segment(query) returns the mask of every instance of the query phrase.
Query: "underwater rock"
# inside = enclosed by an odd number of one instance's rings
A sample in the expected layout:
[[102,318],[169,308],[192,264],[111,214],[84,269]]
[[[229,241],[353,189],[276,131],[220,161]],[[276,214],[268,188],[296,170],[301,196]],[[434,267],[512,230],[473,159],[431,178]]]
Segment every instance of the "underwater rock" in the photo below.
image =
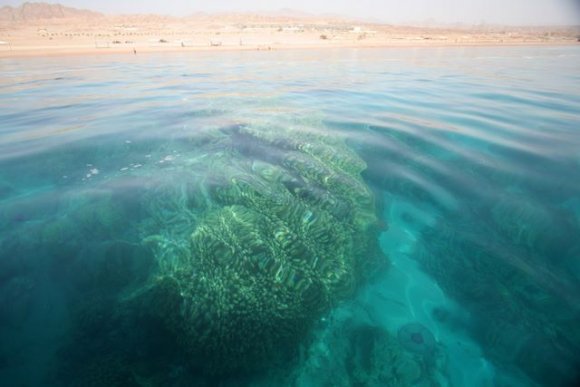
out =
[[192,365],[210,374],[220,374],[261,369],[292,355],[314,321],[338,302],[350,296],[367,279],[388,264],[377,243],[379,230],[373,193],[365,184],[360,175],[366,164],[341,141],[316,134],[289,129],[252,126],[236,126],[205,142],[196,152],[204,157],[191,157],[184,163],[181,182],[172,182],[177,188],[159,188],[147,198],[151,216],[142,226],[146,241],[154,250],[159,269],[147,284],[127,300],[161,320],[189,353]]

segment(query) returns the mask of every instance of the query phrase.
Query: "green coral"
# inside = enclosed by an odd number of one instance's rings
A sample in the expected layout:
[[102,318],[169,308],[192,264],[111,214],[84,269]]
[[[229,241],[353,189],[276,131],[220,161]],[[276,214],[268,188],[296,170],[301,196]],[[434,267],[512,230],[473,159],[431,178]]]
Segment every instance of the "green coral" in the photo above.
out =
[[350,295],[375,270],[386,264],[376,240],[378,229],[373,195],[360,176],[366,164],[341,141],[312,133],[294,131],[290,129],[237,126],[202,144],[202,148],[182,162],[181,183],[167,182],[172,188],[157,188],[149,198],[150,220],[143,224],[145,240],[153,245],[157,257],[159,270],[146,289],[134,297],[159,318],[178,336],[194,362],[211,373],[253,369],[277,360],[275,354],[281,348],[295,348],[314,320],[333,305]]

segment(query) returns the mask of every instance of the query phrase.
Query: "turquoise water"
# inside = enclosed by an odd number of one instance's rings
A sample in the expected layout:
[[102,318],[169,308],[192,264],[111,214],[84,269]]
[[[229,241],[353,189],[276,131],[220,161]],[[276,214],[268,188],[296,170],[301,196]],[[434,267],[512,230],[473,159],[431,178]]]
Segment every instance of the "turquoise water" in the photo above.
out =
[[[578,47],[443,48],[216,53],[14,59],[0,61],[0,380],[2,386],[176,386],[203,385],[382,386],[386,385],[447,386],[562,386],[574,383],[580,360],[580,52]],[[368,236],[388,258],[389,267],[358,278],[356,287],[343,295],[325,294],[329,306],[300,317],[305,329],[296,334],[283,317],[266,328],[260,314],[249,311],[221,342],[224,351],[191,354],[186,341],[150,309],[187,313],[156,293],[141,299],[164,273],[177,273],[191,254],[191,235],[210,213],[225,206],[216,196],[243,180],[268,204],[275,195],[291,195],[332,216],[300,215],[309,228],[321,225],[320,236],[305,232],[311,251],[340,234],[355,245]],[[252,363],[250,369],[215,371],[213,363],[225,363],[245,357],[230,348],[245,337],[251,353],[258,340],[274,342],[264,359],[284,354],[278,361]],[[372,193],[377,218],[362,237],[355,222],[339,204],[358,206],[367,191]],[[223,223],[222,229],[259,234],[260,222]],[[182,297],[209,304],[225,302],[182,288]],[[323,303],[317,294],[296,300],[297,309]],[[335,185],[322,186],[325,176],[342,176]],[[267,180],[278,174],[290,175],[292,181]],[[351,251],[331,242],[326,251]],[[218,323],[200,316],[199,328]],[[364,261],[380,254],[371,249],[360,258]],[[289,164],[287,154],[296,155],[296,164]],[[191,282],[202,276],[193,271]],[[289,286],[301,287],[301,278]]]

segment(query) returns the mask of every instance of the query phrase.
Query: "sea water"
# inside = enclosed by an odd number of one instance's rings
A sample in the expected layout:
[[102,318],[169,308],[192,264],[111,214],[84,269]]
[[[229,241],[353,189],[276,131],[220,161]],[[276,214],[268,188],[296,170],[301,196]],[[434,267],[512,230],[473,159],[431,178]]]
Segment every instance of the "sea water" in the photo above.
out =
[[[492,386],[568,385],[576,381],[580,357],[580,51],[578,47],[460,47],[394,49],[120,55],[3,59],[0,63],[0,384],[4,386],[92,385],[211,385],[217,381],[224,385],[371,386],[393,385]],[[290,362],[283,367],[266,366],[248,375],[201,375],[162,333],[143,336],[137,319],[133,326],[117,327],[111,306],[139,289],[158,268],[157,256],[170,257],[189,247],[170,242],[151,252],[143,231],[154,224],[158,234],[171,241],[171,233],[190,235],[187,218],[162,207],[168,191],[181,191],[178,206],[189,208],[187,185],[191,169],[210,154],[227,154],[228,150],[204,146],[207,137],[228,136],[228,129],[246,125],[289,129],[335,139],[349,146],[367,165],[361,176],[375,197],[379,224],[379,245],[389,261],[389,268],[359,286],[358,291],[317,316]],[[144,212],[142,202],[156,203]]]

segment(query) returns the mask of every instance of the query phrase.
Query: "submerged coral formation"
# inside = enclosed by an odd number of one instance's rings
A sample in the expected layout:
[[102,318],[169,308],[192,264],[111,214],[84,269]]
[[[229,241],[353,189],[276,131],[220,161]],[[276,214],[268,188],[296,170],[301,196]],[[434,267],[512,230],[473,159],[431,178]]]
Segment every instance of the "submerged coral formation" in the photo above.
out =
[[[530,380],[543,385],[571,385],[577,376],[577,354],[580,347],[577,325],[580,312],[576,301],[571,299],[569,295],[578,294],[578,286],[568,274],[557,267],[558,260],[565,262],[566,254],[574,254],[567,243],[557,242],[561,238],[555,231],[572,229],[565,217],[557,217],[558,211],[530,205],[533,202],[519,202],[510,196],[492,208],[490,220],[493,227],[489,227],[485,222],[460,229],[450,225],[460,224],[461,219],[450,217],[423,233],[427,248],[418,255],[421,264],[439,283],[446,292],[464,305],[474,316],[470,328],[473,335],[481,344],[487,356],[499,367],[521,369]],[[561,273],[557,278],[551,274],[548,268]]]
[[[370,386],[452,386],[448,370],[449,365],[446,351],[435,340],[432,335],[428,339],[429,331],[420,331],[425,334],[428,350],[420,353],[409,348],[395,335],[385,328],[369,323],[363,313],[357,313],[352,304],[347,304],[332,311],[314,330],[314,340],[306,349],[302,360],[295,366],[292,376],[275,384],[280,385],[305,386]],[[400,327],[406,331],[414,331],[420,327],[427,329],[418,323],[410,323]],[[357,298],[354,303],[365,302]]]
[[387,263],[376,243],[379,230],[373,195],[360,176],[366,164],[340,140],[298,130],[249,126],[232,126],[207,139],[196,150],[196,154],[181,161],[180,170],[171,172],[182,177],[180,181],[160,185],[147,198],[151,216],[142,226],[145,239],[156,252],[158,271],[145,287],[127,299],[160,320],[179,340],[195,365],[210,373],[220,373],[255,369],[277,360],[281,348],[294,348],[314,321],[325,311],[352,293],[363,280]]
[[345,361],[351,385],[356,386],[389,386],[448,385],[447,379],[443,377],[445,368],[444,357],[435,356],[435,347],[433,346],[429,354],[415,354],[395,339],[386,331],[377,327],[362,326],[352,332],[350,347]]

